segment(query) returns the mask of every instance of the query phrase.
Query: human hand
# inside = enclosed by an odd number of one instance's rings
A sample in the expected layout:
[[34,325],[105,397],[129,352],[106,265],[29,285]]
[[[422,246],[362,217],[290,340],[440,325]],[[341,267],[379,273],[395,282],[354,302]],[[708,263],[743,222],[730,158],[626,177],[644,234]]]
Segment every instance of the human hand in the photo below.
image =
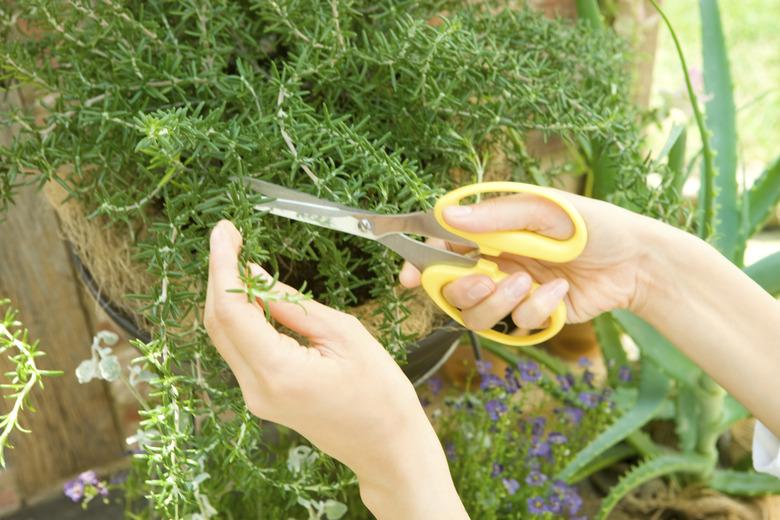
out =
[[[511,313],[514,323],[522,330],[541,328],[562,300],[566,303],[568,321],[573,323],[584,322],[606,311],[618,308],[636,308],[641,300],[642,287],[640,283],[644,250],[637,228],[652,228],[655,222],[605,202],[560,192],[573,203],[586,222],[589,242],[580,256],[571,262],[559,264],[508,254],[494,259],[502,270],[510,275],[497,285],[486,275],[468,275],[443,287],[443,294],[450,303],[461,310],[465,326],[474,330],[489,329]],[[551,201],[529,195],[514,195],[489,200],[470,206],[454,206],[444,209],[444,217],[448,224],[465,231],[482,232],[517,230],[530,230],[555,239],[567,239],[573,234],[573,224],[564,211]],[[401,271],[400,280],[405,287],[414,287],[420,284],[420,273],[408,262]],[[531,294],[531,280],[542,285]],[[445,247],[444,241],[430,240],[433,245]]]
[[[212,231],[208,286],[204,318],[206,328],[216,347],[235,375],[249,409],[255,416],[293,428],[323,451],[344,463],[357,474],[364,502],[376,516],[399,518],[456,518],[466,516],[454,489],[442,448],[411,384],[391,357],[354,317],[310,300],[294,303],[282,301],[248,302],[245,294],[227,291],[242,286],[237,262],[242,240],[238,231],[229,221],[221,221]],[[308,347],[277,331],[267,321],[261,305],[266,306],[275,320],[308,340]],[[294,294],[295,290],[278,282],[273,286],[277,291]],[[253,276],[269,276],[258,265],[250,264]]]

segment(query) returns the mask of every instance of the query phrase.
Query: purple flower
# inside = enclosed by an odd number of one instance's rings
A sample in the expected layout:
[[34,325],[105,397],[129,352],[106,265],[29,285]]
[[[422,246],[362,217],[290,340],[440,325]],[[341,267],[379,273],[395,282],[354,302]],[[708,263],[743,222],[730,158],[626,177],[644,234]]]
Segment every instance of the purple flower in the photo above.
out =
[[530,455],[538,457],[548,457],[551,453],[551,449],[549,443],[545,442],[536,441],[533,442],[529,451]]
[[505,385],[501,378],[492,373],[482,374],[481,377],[480,388],[483,390],[488,390],[492,388],[501,388]]
[[434,395],[438,395],[442,391],[444,383],[441,377],[433,377],[428,380],[427,385],[430,391]]
[[79,474],[78,479],[85,485],[92,485],[94,486],[98,484],[98,479],[96,474],[94,470],[90,470]]
[[622,365],[619,369],[618,376],[619,379],[624,382],[630,382],[632,379],[632,373],[630,368],[626,365]]
[[562,502],[559,496],[553,495],[548,498],[548,503],[545,507],[546,511],[555,514],[560,514],[562,510]]
[[509,479],[503,478],[502,482],[507,491],[510,495],[514,495],[517,491],[519,489],[520,485],[518,481],[514,479]]
[[541,416],[533,419],[532,425],[532,435],[536,437],[541,435],[544,431],[546,424],[546,418]]
[[570,491],[571,487],[564,481],[559,479],[553,482],[552,489],[555,493],[564,494]]
[[109,492],[108,488],[104,482],[101,482],[97,484],[97,489],[99,494],[104,497],[108,496]]
[[558,432],[552,432],[548,435],[547,440],[552,444],[565,444],[568,440],[566,436],[562,433]]
[[531,383],[537,382],[542,378],[542,374],[539,365],[533,361],[524,362],[518,363],[518,367],[520,371],[520,376],[522,380]]
[[505,389],[509,394],[513,394],[517,392],[521,387],[520,383],[513,368],[508,366],[505,371]]
[[568,406],[563,408],[563,411],[567,416],[573,425],[579,425],[585,413],[581,409],[574,407]]
[[594,373],[587,369],[583,372],[582,377],[582,379],[585,384],[592,388],[593,388],[594,377]]
[[565,392],[570,391],[574,384],[574,375],[568,373],[564,375],[557,375],[556,378],[558,382],[561,389]]
[[575,492],[573,491],[563,496],[563,504],[570,514],[573,515],[577,513],[581,508],[583,503],[582,498]]
[[492,364],[490,361],[480,360],[476,360],[476,367],[478,374],[483,375],[489,374],[492,368]]
[[537,470],[532,470],[527,476],[525,481],[528,485],[534,487],[538,487],[544,484],[547,480],[547,476],[543,473]]
[[503,413],[507,411],[507,407],[505,403],[498,399],[492,399],[485,403],[485,408],[488,414],[493,421],[496,421]]
[[586,368],[590,367],[592,364],[590,360],[587,357],[584,356],[580,357],[578,361],[578,365],[581,367]]
[[545,513],[545,503],[544,499],[540,496],[536,496],[528,499],[527,501],[527,505],[529,513],[536,515],[540,515]]
[[553,483],[552,490],[556,495],[562,499],[562,504],[569,512],[572,515],[576,514],[582,506],[582,500],[574,487],[568,485],[564,482],[560,480],[557,480]]
[[111,476],[110,483],[113,484],[122,484],[127,481],[128,477],[128,472],[126,471],[121,471]]
[[494,462],[492,466],[491,477],[496,477],[501,474],[504,470],[504,468],[502,464]]
[[579,401],[587,408],[594,408],[598,405],[600,401],[600,397],[598,394],[590,392],[580,392],[578,396]]
[[445,444],[445,449],[444,449],[447,459],[451,461],[455,460],[457,458],[456,449],[454,443],[451,441],[447,441]]
[[78,477],[65,483],[63,487],[64,494],[74,502],[79,502],[83,498],[84,494],[84,485]]

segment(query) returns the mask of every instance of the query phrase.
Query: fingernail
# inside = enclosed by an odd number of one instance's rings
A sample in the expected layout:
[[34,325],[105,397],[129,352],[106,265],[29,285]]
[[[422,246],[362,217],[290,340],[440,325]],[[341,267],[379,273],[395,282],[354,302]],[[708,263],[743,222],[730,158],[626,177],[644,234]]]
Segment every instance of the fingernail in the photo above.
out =
[[216,244],[225,239],[225,231],[222,226],[220,221],[212,230],[210,236],[210,243],[212,246]]
[[461,218],[470,215],[472,212],[472,206],[450,206],[443,209],[445,217],[457,218]]
[[487,282],[481,281],[472,285],[472,287],[467,291],[467,295],[470,300],[480,300],[489,295],[493,290],[493,289]]
[[249,264],[250,271],[253,277],[257,278],[258,277],[262,277],[265,281],[269,282],[273,281],[273,279],[268,272],[258,265],[253,263]]
[[526,295],[531,285],[531,278],[525,273],[521,273],[512,276],[515,278],[507,282],[505,289],[510,297],[513,299],[517,299]]
[[566,293],[568,291],[569,285],[567,281],[562,279],[557,279],[549,285],[548,293],[550,301],[556,301],[563,297]]

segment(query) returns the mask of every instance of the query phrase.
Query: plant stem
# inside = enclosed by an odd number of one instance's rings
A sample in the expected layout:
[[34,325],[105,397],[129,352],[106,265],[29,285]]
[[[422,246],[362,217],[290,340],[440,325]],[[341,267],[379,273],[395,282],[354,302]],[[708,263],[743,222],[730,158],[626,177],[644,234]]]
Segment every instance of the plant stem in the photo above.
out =
[[671,35],[681,64],[687,91],[701,138],[702,144],[702,152],[704,160],[704,175],[700,200],[701,207],[699,211],[700,218],[699,222],[700,226],[699,235],[703,238],[708,238],[712,230],[714,215],[714,161],[709,139],[709,133],[704,122],[704,118],[699,106],[698,99],[694,91],[688,71],[688,67],[678,38],[668,18],[655,0],[649,0],[662,18]]

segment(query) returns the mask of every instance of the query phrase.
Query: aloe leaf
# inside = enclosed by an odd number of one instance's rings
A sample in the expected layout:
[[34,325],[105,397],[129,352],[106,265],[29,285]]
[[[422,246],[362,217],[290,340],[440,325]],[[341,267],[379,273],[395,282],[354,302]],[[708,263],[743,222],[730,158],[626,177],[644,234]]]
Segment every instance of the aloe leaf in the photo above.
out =
[[656,158],[656,162],[659,162],[669,155],[672,149],[679,139],[681,135],[685,130],[685,126],[679,123],[675,122],[672,127],[670,131],[666,141],[663,147]]
[[578,18],[585,21],[590,24],[593,28],[600,29],[604,29],[604,21],[599,8],[597,0],[576,0],[576,6]]
[[703,160],[701,186],[698,209],[699,231],[701,236],[706,238],[710,235],[714,218],[714,188],[715,166],[708,132],[698,100],[693,88],[684,54],[678,38],[671,23],[665,13],[655,0],[649,0],[661,17],[673,40],[683,74],[689,99],[694,113],[694,117],[702,140],[702,156]]
[[592,152],[589,163],[592,173],[592,182],[590,196],[602,200],[606,200],[608,196],[615,192],[618,187],[617,182],[620,166],[615,159],[614,155],[610,153],[609,145],[601,141],[591,142]]
[[[613,363],[615,367],[619,367],[627,363],[626,355],[620,339],[620,331],[612,315],[608,313],[604,313],[593,320],[592,322],[597,338],[600,347],[605,359]],[[610,384],[614,386],[618,384],[617,377],[618,371],[611,367],[608,371]]]
[[643,357],[652,359],[665,373],[684,384],[696,388],[701,373],[701,369],[677,349],[673,344],[646,322],[628,311],[622,310],[613,311],[613,315],[626,333],[632,337],[642,352]]
[[574,483],[579,482],[594,473],[612,465],[638,453],[637,450],[629,444],[622,443],[611,447],[596,457],[586,466],[569,478],[567,482]]
[[673,176],[673,180],[672,184],[678,194],[682,194],[684,185],[687,178],[687,169],[685,166],[685,158],[687,135],[687,131],[684,126],[680,126],[681,130],[669,151],[667,164]]
[[751,187],[747,194],[748,208],[748,216],[744,238],[748,238],[760,230],[762,226],[771,215],[780,200],[780,157],[762,173],[762,174]]
[[653,458],[671,450],[656,443],[647,433],[640,429],[630,434],[626,439],[626,442],[630,445],[645,459]]
[[751,496],[780,493],[780,479],[774,476],[750,471],[746,472],[731,470],[715,470],[714,474],[709,482],[709,486],[714,490],[733,495],[746,496]]
[[605,520],[620,500],[633,490],[644,483],[661,476],[676,473],[705,473],[710,470],[710,466],[706,459],[697,455],[689,454],[663,455],[646,461],[635,467],[623,476],[616,486],[612,488],[608,496],[604,498],[595,520]]
[[775,296],[780,295],[780,252],[776,252],[745,268],[744,272],[769,293]]
[[739,256],[742,252],[740,225],[740,212],[737,195],[737,145],[736,112],[727,48],[717,0],[700,0],[700,11],[702,31],[702,47],[704,86],[708,96],[705,106],[707,128],[711,133],[709,139],[713,155],[714,169],[705,173],[713,176],[712,182],[715,213],[711,222],[713,233],[712,241],[714,246],[729,259],[739,262]]
[[687,391],[679,392],[676,399],[675,430],[679,443],[679,449],[684,452],[691,452],[695,450],[699,439],[698,425],[700,424],[700,411],[697,392],[689,390]]
[[573,477],[577,474],[586,473],[584,469],[600,455],[630,435],[651,420],[666,398],[670,385],[669,379],[650,361],[645,361],[641,367],[641,376],[639,393],[635,406],[595,438],[582,450],[575,457],[556,477],[563,480],[573,482]]
[[745,407],[730,395],[726,395],[723,406],[723,412],[722,423],[718,431],[722,432],[736,422],[749,416],[750,414]]

